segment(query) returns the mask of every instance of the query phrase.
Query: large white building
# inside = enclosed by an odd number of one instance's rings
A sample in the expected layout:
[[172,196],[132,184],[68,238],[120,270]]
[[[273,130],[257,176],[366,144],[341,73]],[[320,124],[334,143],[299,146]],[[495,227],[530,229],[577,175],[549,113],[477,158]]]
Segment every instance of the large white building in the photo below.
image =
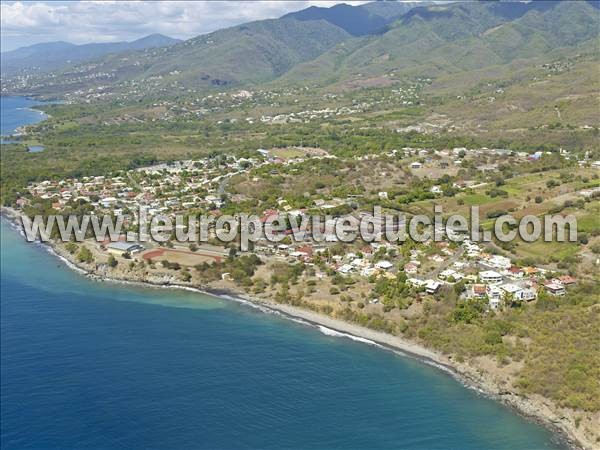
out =
[[487,271],[483,271],[479,272],[479,277],[482,282],[488,284],[498,284],[502,282],[503,278],[501,274],[495,271],[491,270],[485,270]]

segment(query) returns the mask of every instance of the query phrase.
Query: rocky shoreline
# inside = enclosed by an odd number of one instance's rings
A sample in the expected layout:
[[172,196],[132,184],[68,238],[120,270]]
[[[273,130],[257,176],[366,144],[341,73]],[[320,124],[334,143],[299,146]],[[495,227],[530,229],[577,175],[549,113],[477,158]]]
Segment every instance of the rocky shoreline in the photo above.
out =
[[[455,361],[450,357],[398,336],[377,331],[306,309],[278,303],[265,298],[250,297],[246,293],[234,289],[188,283],[184,283],[174,278],[157,277],[152,275],[141,277],[107,275],[76,261],[73,256],[56,244],[51,242],[40,244],[72,269],[98,282],[112,282],[122,284],[161,288],[183,289],[240,302],[256,307],[267,313],[276,314],[303,324],[319,328],[326,333],[345,337],[392,351],[399,354],[417,359],[427,364],[432,365],[454,377],[465,386],[510,408],[520,415],[541,425],[553,432],[559,443],[573,449],[592,450],[600,448],[575,426],[574,420],[560,413],[559,409],[549,400],[539,396],[526,398],[498,383],[478,368],[468,363]],[[19,212],[2,206],[1,215],[20,229]]]

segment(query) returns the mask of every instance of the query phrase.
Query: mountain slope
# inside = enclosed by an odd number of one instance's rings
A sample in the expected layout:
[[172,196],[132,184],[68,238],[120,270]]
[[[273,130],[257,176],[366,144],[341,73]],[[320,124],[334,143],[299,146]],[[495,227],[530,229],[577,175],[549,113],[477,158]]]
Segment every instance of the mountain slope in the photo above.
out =
[[363,9],[372,14],[382,17],[388,22],[390,22],[405,14],[412,9],[422,4],[420,1],[410,2],[402,2],[394,0],[378,0],[358,6],[358,8]]
[[537,1],[528,3],[485,2],[427,6],[412,9],[393,24],[388,32],[380,36],[359,39],[341,44],[313,61],[297,66],[283,77],[282,82],[329,82],[381,76],[388,74],[403,74],[407,76],[434,76],[441,74],[472,70],[508,63],[516,59],[541,56],[554,49],[564,47],[575,47],[598,38],[600,19],[600,12],[589,3],[581,2],[553,2]]
[[349,37],[348,33],[336,26],[321,20],[317,21],[300,22],[293,20],[278,19],[258,21],[220,31],[192,39],[169,49],[157,60],[145,68],[144,75],[164,75],[173,71],[179,71],[178,80],[193,84],[204,77],[223,80],[228,83],[257,82],[274,78],[281,75],[295,65],[314,58],[335,45]]
[[303,21],[324,20],[343,29],[354,36],[362,36],[381,33],[386,31],[386,26],[392,21],[408,11],[412,8],[418,5],[418,3],[403,3],[395,1],[378,1],[359,6],[353,6],[345,4],[338,4],[328,8],[322,7],[312,6],[303,10],[284,15],[281,19],[293,19]]
[[55,42],[43,43],[21,48],[0,54],[3,74],[11,74],[22,70],[35,68],[42,72],[59,68],[71,64],[76,64],[112,53],[116,53],[133,50],[139,50],[169,46],[181,41],[159,34],[153,34],[131,42],[100,43],[77,45],[65,42]]
[[[177,95],[187,89],[205,89],[220,86],[255,86],[269,81],[277,84],[326,85],[337,83],[352,87],[388,85],[396,80],[423,76],[431,78],[469,72],[484,73],[483,69],[503,66],[520,61],[527,62],[537,58],[549,58],[552,53],[560,50],[565,55],[576,54],[583,49],[589,53],[597,52],[600,20],[600,11],[596,2],[547,1],[515,2],[478,2],[408,5],[392,2],[375,2],[356,7],[341,5],[331,8],[311,8],[276,19],[257,21],[218,31],[163,48],[155,48],[108,55],[34,81],[20,92],[58,95],[102,85],[104,89],[118,89],[138,95]],[[388,23],[382,32],[365,36],[353,35],[378,31],[382,20]],[[3,91],[15,92],[12,83],[3,79]],[[362,18],[354,26],[344,20],[352,17]],[[395,19],[394,13],[409,7],[407,13]],[[318,20],[306,20],[314,17],[323,17]]]
[[346,31],[323,20],[315,21],[299,21],[291,19],[273,19],[253,22],[204,35],[164,48],[154,48],[141,51],[112,54],[79,66],[72,67],[38,83],[43,87],[35,92],[57,94],[100,85],[132,84],[149,93],[163,93],[178,94],[182,89],[249,84],[273,80],[300,63],[313,59],[339,43],[351,37]]
[[373,34],[378,32],[384,29],[388,22],[385,18],[371,13],[365,9],[344,4],[339,4],[329,8],[312,6],[304,10],[288,14],[282,17],[284,19],[293,19],[301,21],[324,20],[338,26],[354,36],[359,36]]

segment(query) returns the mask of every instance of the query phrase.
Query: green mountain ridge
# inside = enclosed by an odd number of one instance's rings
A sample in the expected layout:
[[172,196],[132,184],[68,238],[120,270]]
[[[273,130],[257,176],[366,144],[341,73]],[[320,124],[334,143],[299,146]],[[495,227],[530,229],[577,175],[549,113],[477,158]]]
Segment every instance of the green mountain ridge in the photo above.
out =
[[[402,6],[407,12],[391,22],[400,5],[392,2],[375,2],[356,7],[311,8],[276,19],[257,21],[217,31],[166,47],[108,55],[83,66],[72,68],[53,77],[51,85],[40,82],[36,93],[58,94],[101,85],[126,88],[132,84],[149,94],[166,95],[188,89],[203,90],[275,85],[325,86],[332,84],[353,87],[393,84],[395,80],[413,77],[436,77],[510,64],[515,61],[542,58],[558,49],[567,54],[587,43],[587,48],[596,52],[600,26],[600,11],[596,2],[540,1],[529,2],[468,2]],[[371,29],[373,16],[389,22],[384,33],[357,37],[353,35]],[[355,17],[364,21],[349,32],[333,22],[348,28],[347,17]],[[318,20],[303,20],[312,17],[323,17]]]
[[381,36],[357,40],[348,45],[346,41],[315,59],[295,67],[282,78],[281,82],[319,82],[319,80],[340,81],[361,77],[374,77],[392,73],[400,73],[413,76],[435,76],[439,74],[475,70],[490,66],[509,63],[513,60],[541,56],[557,48],[575,46],[598,37],[599,11],[589,4],[581,2],[539,2],[515,20],[508,20],[504,14],[499,14],[495,2],[484,2],[415,8],[396,22],[388,32]]
[[53,93],[68,92],[100,85],[124,83],[137,84],[151,81],[159,91],[175,85],[186,87],[202,88],[259,83],[275,79],[296,65],[314,58],[350,37],[346,31],[323,20],[303,22],[291,19],[272,19],[249,23],[207,34],[164,48],[113,54],[64,71],[53,78],[64,79],[64,84],[56,84],[47,91]]
[[129,42],[95,43],[77,45],[63,41],[37,44],[0,53],[2,74],[11,74],[26,70],[34,70],[43,72],[79,63],[113,53],[165,47],[182,41],[159,34],[154,34]]
[[338,26],[354,36],[360,36],[376,34],[380,34],[387,31],[387,25],[421,3],[416,2],[412,3],[407,3],[395,1],[377,1],[358,6],[353,6],[345,4],[338,4],[328,8],[324,7],[312,6],[303,10],[284,15],[281,19],[286,19],[290,18],[302,21],[317,20],[325,20],[334,25]]

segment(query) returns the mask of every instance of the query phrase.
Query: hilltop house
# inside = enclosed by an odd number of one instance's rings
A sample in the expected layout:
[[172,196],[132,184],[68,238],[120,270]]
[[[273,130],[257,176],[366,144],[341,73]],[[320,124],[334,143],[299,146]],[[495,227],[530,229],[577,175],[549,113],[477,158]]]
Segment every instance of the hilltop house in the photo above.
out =
[[501,290],[509,295],[513,300],[518,301],[530,301],[535,299],[537,295],[535,290],[531,288],[524,288],[519,286],[511,283],[500,286]]
[[561,296],[565,295],[565,288],[563,285],[555,283],[546,283],[548,284],[544,284],[544,287],[547,292],[552,295],[557,296]]

